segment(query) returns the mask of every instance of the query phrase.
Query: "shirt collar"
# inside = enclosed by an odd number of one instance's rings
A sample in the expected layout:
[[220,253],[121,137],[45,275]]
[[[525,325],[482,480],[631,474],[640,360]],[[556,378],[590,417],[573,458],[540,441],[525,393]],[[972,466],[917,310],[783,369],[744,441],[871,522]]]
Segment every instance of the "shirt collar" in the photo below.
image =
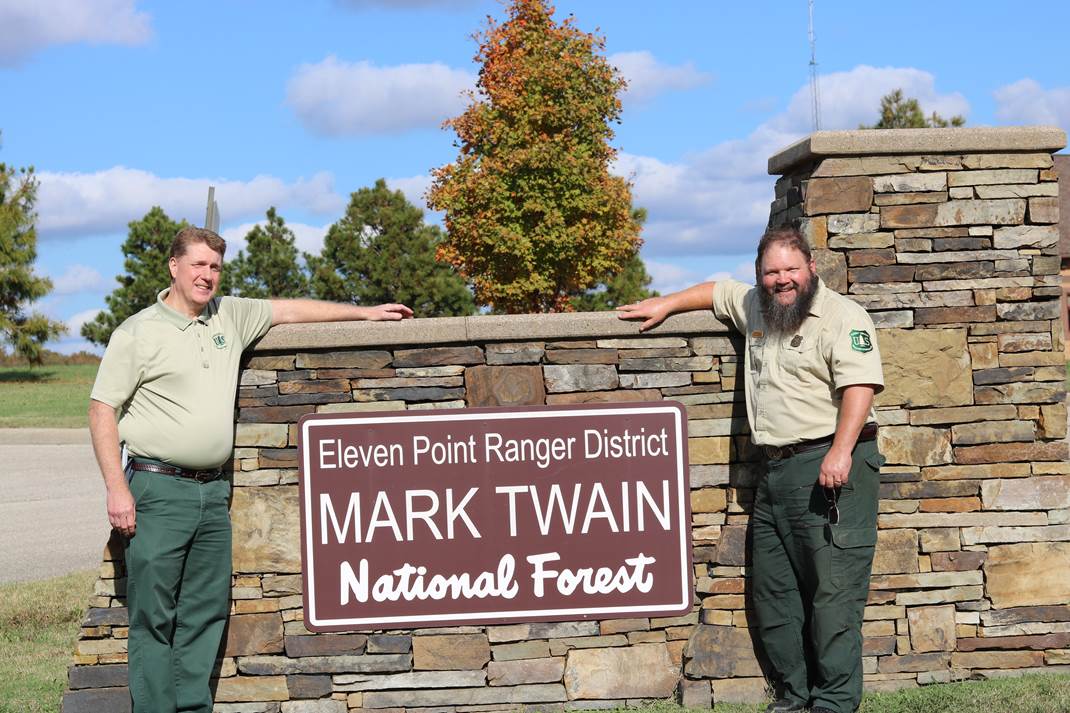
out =
[[217,311],[217,299],[213,298],[199,315],[193,319],[176,311],[164,301],[169,293],[170,288],[166,288],[157,294],[156,308],[159,314],[168,322],[183,332],[195,321],[207,324]]

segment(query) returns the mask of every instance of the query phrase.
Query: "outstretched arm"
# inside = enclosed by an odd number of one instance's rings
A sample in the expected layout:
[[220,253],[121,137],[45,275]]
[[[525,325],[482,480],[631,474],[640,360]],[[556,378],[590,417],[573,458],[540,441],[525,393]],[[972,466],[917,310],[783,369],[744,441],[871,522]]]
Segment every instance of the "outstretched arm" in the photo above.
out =
[[271,299],[272,325],[292,323],[314,322],[349,321],[367,320],[372,321],[394,321],[413,317],[413,311],[403,304],[385,304],[371,307],[342,303],[308,299]]
[[714,282],[704,282],[668,295],[649,298],[640,302],[617,307],[618,317],[622,319],[645,319],[640,326],[640,331],[645,331],[655,326],[673,313],[694,310],[713,308],[713,298]]

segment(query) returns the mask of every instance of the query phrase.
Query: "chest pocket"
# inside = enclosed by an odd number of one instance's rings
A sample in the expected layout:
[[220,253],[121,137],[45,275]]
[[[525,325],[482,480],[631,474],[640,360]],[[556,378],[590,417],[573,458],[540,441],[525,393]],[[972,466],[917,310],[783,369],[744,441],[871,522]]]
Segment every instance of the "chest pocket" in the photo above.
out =
[[758,337],[750,336],[748,339],[748,357],[750,370],[755,376],[759,375],[764,367],[766,336]]
[[796,336],[790,339],[786,339],[782,345],[781,354],[782,363],[785,371],[796,378],[804,379],[818,370],[821,362],[821,358],[816,338],[800,338]]

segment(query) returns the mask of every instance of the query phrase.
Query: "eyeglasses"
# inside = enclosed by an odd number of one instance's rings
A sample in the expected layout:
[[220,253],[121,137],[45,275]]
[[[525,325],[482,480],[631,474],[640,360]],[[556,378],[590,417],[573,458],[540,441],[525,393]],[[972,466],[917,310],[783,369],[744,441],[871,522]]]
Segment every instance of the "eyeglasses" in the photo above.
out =
[[839,520],[839,513],[837,503],[838,497],[837,490],[833,488],[822,487],[822,491],[827,505],[827,514],[829,525],[837,525]]

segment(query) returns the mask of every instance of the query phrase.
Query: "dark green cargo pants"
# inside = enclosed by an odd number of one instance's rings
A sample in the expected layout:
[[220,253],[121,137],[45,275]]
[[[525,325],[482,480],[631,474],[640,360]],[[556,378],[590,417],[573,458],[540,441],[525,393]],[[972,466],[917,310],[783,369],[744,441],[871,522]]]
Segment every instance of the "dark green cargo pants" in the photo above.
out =
[[203,483],[168,475],[139,471],[134,473],[130,485],[136,504],[136,534],[126,544],[127,591],[130,625],[128,645],[129,685],[134,713],[211,713],[212,703],[209,682],[229,610],[231,573],[231,531],[229,513],[230,483],[224,479]]
[[883,461],[874,440],[857,444],[847,484],[837,492],[838,521],[832,525],[828,498],[832,493],[818,485],[819,468],[828,448],[821,448],[781,460],[770,461],[756,493],[752,521],[753,600],[762,644],[772,664],[781,695],[797,703],[822,706],[840,713],[853,713],[862,699],[862,622],[877,534],[876,527],[879,493],[879,468]]

